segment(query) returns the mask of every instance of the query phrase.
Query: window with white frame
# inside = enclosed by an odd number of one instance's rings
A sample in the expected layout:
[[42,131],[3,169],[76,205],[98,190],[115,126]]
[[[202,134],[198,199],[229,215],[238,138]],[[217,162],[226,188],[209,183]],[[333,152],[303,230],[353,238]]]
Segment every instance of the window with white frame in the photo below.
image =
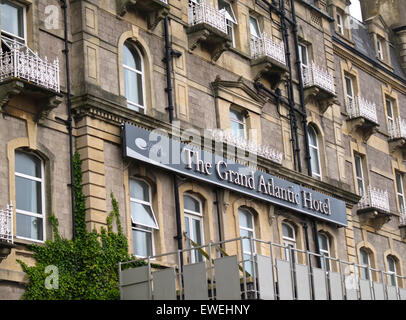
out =
[[363,197],[365,193],[365,183],[363,169],[362,157],[356,154],[354,154],[354,159],[356,178],[356,182],[357,192],[359,196]]
[[293,263],[297,261],[297,255],[295,250],[296,246],[296,234],[295,229],[291,224],[287,222],[283,222],[282,225],[282,232],[283,244],[285,247],[285,259],[288,261],[293,261]]
[[302,70],[302,76],[309,67],[309,61],[308,48],[307,46],[303,44],[299,44],[299,56],[301,64]]
[[237,110],[233,108],[230,108],[230,128],[233,135],[233,136],[238,137],[245,139],[246,139],[246,133],[247,135],[246,129],[246,125],[245,118],[242,112]]
[[5,37],[11,38],[19,42],[24,43],[26,42],[26,12],[25,7],[18,4],[14,2],[8,1],[3,1],[0,5],[0,9],[1,15],[0,19],[2,36],[7,36]]
[[366,280],[372,279],[371,278],[371,271],[369,268],[371,267],[370,254],[367,249],[363,248],[361,248],[360,251],[360,255],[361,275],[361,279]]
[[159,228],[152,206],[151,187],[146,181],[136,178],[130,178],[130,202],[132,225],[133,246],[134,254],[140,257],[154,256],[154,230],[158,230]]
[[384,43],[383,39],[382,39],[378,37],[377,40],[377,53],[378,57],[380,60],[384,60],[384,53],[383,49],[384,44],[382,43]]
[[337,28],[338,32],[342,35],[344,35],[344,29],[343,18],[342,14],[337,12],[336,17]]
[[[183,197],[184,207],[185,235],[191,240],[198,246],[204,245],[203,221],[203,217],[202,204],[200,200],[193,196],[189,194],[185,194]],[[188,252],[188,257],[189,263],[195,263],[203,261],[203,257],[201,253],[197,250],[192,250]],[[188,239],[186,242],[187,248],[191,248],[195,245],[189,243]]]
[[[248,210],[243,208],[238,208],[239,220],[239,224],[240,236],[243,237],[255,238],[255,233],[254,216]],[[245,261],[244,266],[245,264],[245,269],[248,273],[252,274],[253,265],[252,264],[252,254],[256,254],[255,245],[252,245],[249,239],[242,239],[243,258]]]
[[317,178],[321,180],[321,173],[320,154],[319,145],[317,132],[313,126],[309,126],[308,128],[309,144],[310,149],[311,163],[312,175]]
[[351,77],[345,76],[346,95],[346,99],[347,107],[351,108],[352,110],[354,107],[355,97],[354,92],[353,81]]
[[258,21],[255,17],[251,16],[249,17],[250,27],[250,33],[251,37],[260,38],[261,38],[261,35]]
[[395,122],[393,108],[392,101],[389,99],[385,99],[386,108],[387,114],[388,130],[390,134],[392,133],[395,128]]
[[45,241],[45,205],[44,182],[44,169],[43,162],[36,156],[30,153],[19,151],[15,151],[15,186],[16,208],[16,235],[18,238],[35,241]]
[[397,270],[396,261],[394,257],[389,255],[388,257],[387,255],[387,272],[389,280],[389,282],[388,284],[392,286],[397,286]]
[[136,46],[126,42],[123,47],[122,60],[123,58],[123,66],[124,82],[125,96],[127,99],[127,104],[128,108],[132,109],[139,112],[145,113],[145,79],[143,58],[141,53]]
[[237,23],[233,9],[230,3],[224,0],[218,0],[218,7],[220,11],[224,10],[226,18],[227,28],[227,34],[231,36],[232,44],[233,48],[235,46],[235,42],[234,27]]
[[396,188],[398,201],[399,209],[400,213],[404,215],[406,214],[405,209],[404,189],[403,186],[403,174],[399,173],[401,172],[396,172]]
[[331,266],[330,259],[326,259],[331,256],[330,253],[330,244],[329,237],[325,234],[321,232],[319,233],[318,234],[318,240],[320,255],[322,256],[320,260],[321,267],[322,269],[327,271],[331,270]]

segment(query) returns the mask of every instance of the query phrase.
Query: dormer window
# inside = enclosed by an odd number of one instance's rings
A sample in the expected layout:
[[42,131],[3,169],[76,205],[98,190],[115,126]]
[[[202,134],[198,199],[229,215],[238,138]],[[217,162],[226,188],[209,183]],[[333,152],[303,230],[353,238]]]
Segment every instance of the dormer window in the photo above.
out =
[[377,41],[377,53],[378,57],[380,60],[384,60],[384,50],[383,39],[378,38]]
[[343,16],[339,13],[338,12],[336,16],[337,28],[338,32],[342,35],[344,35],[344,29],[343,20]]
[[25,30],[25,8],[19,5],[12,3],[8,1],[4,1],[0,6],[1,16],[1,30],[2,34],[19,42],[25,43],[26,39],[25,38],[26,31]]

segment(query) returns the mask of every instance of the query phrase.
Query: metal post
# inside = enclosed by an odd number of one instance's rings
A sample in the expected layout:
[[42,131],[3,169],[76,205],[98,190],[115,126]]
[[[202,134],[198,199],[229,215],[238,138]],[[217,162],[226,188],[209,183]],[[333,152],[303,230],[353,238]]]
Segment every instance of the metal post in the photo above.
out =
[[147,259],[148,267],[148,288],[149,296],[149,300],[152,300],[153,296],[152,291],[152,286],[151,269],[150,259],[149,255]]
[[254,297],[256,300],[257,298],[257,284],[256,265],[256,261],[254,251],[254,240],[250,234],[251,257],[252,273],[253,273],[252,278],[253,276]]
[[274,300],[276,300],[277,295],[275,281],[274,263],[273,254],[273,245],[271,241],[270,246],[270,252],[271,264],[271,268],[273,283],[272,283],[274,295]]
[[239,239],[241,244],[241,257],[243,273],[243,282],[244,294],[244,298],[247,299],[247,283],[246,274],[244,256],[243,243],[243,239],[246,237],[243,237]]
[[310,295],[314,300],[314,292],[312,282],[312,268],[311,263],[310,254],[308,250],[306,250],[306,256],[308,272],[309,277],[308,278],[309,281]]
[[182,251],[181,250],[177,250],[178,266],[179,285],[179,300],[183,300],[182,297],[183,286],[182,283],[182,279],[183,265],[182,260],[183,260],[181,256],[182,255]]
[[211,249],[212,242],[210,241],[208,245],[208,253],[209,257],[208,262],[210,278],[211,292],[211,297],[213,301],[214,299],[214,294],[213,279],[212,262],[212,256],[211,258],[212,252],[212,247]]

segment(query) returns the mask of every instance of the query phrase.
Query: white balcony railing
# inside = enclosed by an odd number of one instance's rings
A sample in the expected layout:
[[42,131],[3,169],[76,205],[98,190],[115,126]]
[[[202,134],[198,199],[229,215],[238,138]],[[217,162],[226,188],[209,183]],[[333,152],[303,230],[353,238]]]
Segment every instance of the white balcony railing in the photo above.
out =
[[227,34],[227,24],[225,15],[224,11],[220,11],[208,5],[203,1],[200,4],[192,2],[189,3],[189,9],[188,13],[189,21],[190,25],[196,25],[201,23],[205,23],[213,27],[226,34]]
[[221,142],[229,144],[248,152],[260,156],[277,163],[281,165],[283,158],[283,153],[277,150],[270,146],[266,145],[260,145],[254,142],[248,140],[242,137],[238,137],[231,132],[218,129],[211,131],[212,137],[216,142]]
[[1,241],[5,241],[11,243],[13,243],[13,206],[10,204],[9,206],[8,204],[6,210],[2,209],[0,211],[0,239]]
[[379,209],[385,212],[390,212],[389,201],[388,193],[386,190],[382,190],[375,188],[373,188],[369,186],[365,195],[363,196],[357,206],[361,209],[369,207]]
[[325,70],[317,66],[313,61],[310,67],[304,66],[302,64],[302,69],[303,83],[304,87],[317,86],[333,94],[334,96],[335,92],[334,77]]
[[250,41],[251,53],[252,58],[258,58],[264,56],[268,56],[286,66],[286,61],[284,43],[281,41],[275,42],[272,38],[268,38],[264,32],[260,38],[252,36]]
[[166,4],[168,4],[168,0],[159,0],[162,2]]
[[347,97],[347,111],[349,115],[350,118],[361,117],[363,117],[377,124],[378,122],[375,103],[366,100],[360,96],[358,95],[355,99],[351,99]]
[[3,52],[0,48],[0,81],[4,81],[13,78],[19,78],[30,82],[37,85],[56,92],[60,92],[59,65],[58,57],[52,64],[47,61],[47,57],[43,60],[35,53],[26,46],[14,40],[3,37],[2,41],[9,50]]
[[400,117],[398,117],[396,122],[393,124],[389,124],[389,133],[392,139],[402,138],[406,139],[406,120],[405,120]]

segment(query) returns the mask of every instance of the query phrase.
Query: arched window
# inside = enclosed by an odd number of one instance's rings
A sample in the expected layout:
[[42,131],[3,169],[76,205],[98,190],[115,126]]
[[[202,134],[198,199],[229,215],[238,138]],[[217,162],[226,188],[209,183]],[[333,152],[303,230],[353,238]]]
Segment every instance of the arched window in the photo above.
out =
[[320,153],[317,133],[314,127],[309,125],[308,130],[309,142],[311,161],[312,174],[316,177],[321,180],[321,172],[320,157]]
[[283,244],[285,247],[285,259],[289,261],[293,258],[293,262],[297,261],[297,256],[296,252],[297,251],[291,250],[296,248],[296,234],[295,229],[291,224],[287,222],[283,222],[282,224],[282,228]]
[[[203,215],[202,204],[200,200],[193,196],[189,194],[184,194],[183,198],[184,204],[184,210],[185,232],[187,237],[197,245],[200,246],[204,244],[203,223]],[[191,250],[188,255],[189,263],[195,263],[203,261],[203,257],[201,253],[197,250]],[[190,241],[186,241],[188,249],[191,247]]]
[[392,256],[388,255],[390,256],[387,256],[387,271],[389,279],[389,284],[392,286],[397,286],[397,273],[396,258]]
[[136,46],[126,42],[123,47],[123,52],[122,56],[123,60],[124,82],[125,96],[127,99],[127,104],[128,108],[144,113],[145,113],[145,94],[144,65],[142,55],[138,48]]
[[367,280],[371,279],[371,270],[367,269],[371,267],[371,262],[370,255],[369,251],[365,248],[361,248],[360,250],[360,254],[361,274],[361,278],[365,280]]
[[321,232],[319,233],[318,234],[318,240],[320,253],[322,257],[320,260],[320,264],[322,269],[327,271],[331,270],[331,264],[329,259],[324,259],[323,257],[329,257],[331,256],[330,249],[330,241],[329,237],[325,234]]
[[15,151],[15,186],[16,208],[16,237],[24,239],[38,241],[44,241],[45,237],[44,233],[45,227],[45,205],[44,182],[44,171],[43,162],[36,156],[30,153],[19,151]]
[[159,228],[152,206],[151,189],[149,184],[143,180],[134,178],[130,180],[130,201],[132,225],[133,244],[134,254],[140,257],[154,256],[154,230]]
[[[239,228],[241,237],[248,237],[255,238],[255,233],[254,216],[248,210],[243,208],[238,208],[239,220]],[[245,269],[248,273],[252,274],[252,264],[250,261],[252,257],[252,253],[256,253],[255,246],[251,248],[251,243],[249,239],[244,239],[242,242],[243,256],[243,260],[249,260],[245,262]]]

